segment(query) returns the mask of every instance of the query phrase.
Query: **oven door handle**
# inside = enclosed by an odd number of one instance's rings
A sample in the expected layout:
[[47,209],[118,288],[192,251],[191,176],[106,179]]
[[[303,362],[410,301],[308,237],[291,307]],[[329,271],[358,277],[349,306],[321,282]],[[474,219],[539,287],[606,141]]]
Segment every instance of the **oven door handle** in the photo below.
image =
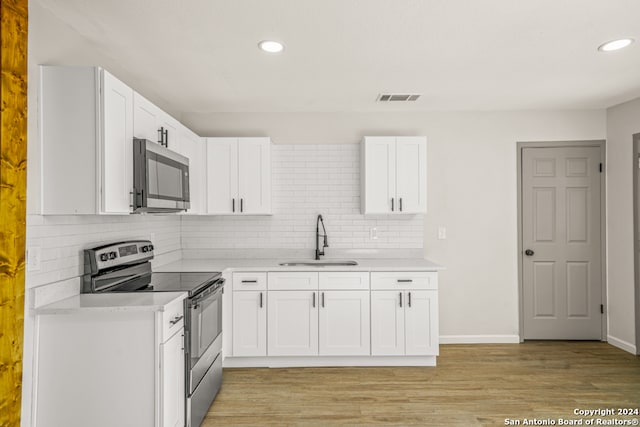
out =
[[[189,300],[189,305],[193,308],[197,308],[198,304],[202,301],[206,299],[219,293],[222,293],[223,287],[224,286],[219,286],[215,291],[211,292],[205,291],[201,294]],[[214,283],[221,283],[222,285],[225,283],[225,279],[221,279],[218,281]]]

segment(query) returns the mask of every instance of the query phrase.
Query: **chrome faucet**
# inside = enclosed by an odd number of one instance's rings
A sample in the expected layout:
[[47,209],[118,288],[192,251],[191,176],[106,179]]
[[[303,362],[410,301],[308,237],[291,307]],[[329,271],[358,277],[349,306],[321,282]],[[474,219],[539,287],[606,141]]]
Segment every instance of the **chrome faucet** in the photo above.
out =
[[[320,256],[325,256],[324,249],[328,247],[327,233],[325,227],[323,220],[322,215],[319,214],[317,218],[316,229],[316,241],[315,260],[320,260]],[[323,239],[323,246],[321,251],[319,245],[319,239],[322,235]],[[319,227],[320,224],[322,224],[323,234],[320,234]]]

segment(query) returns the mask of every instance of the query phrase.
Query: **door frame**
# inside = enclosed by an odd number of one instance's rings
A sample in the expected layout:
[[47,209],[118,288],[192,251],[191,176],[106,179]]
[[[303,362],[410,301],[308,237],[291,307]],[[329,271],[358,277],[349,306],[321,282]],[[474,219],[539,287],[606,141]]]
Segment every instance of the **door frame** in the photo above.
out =
[[634,242],[634,261],[635,315],[636,351],[636,355],[640,355],[640,324],[640,258],[638,254],[640,251],[640,243],[637,237],[640,232],[640,197],[639,193],[640,189],[640,133],[633,134],[633,155],[632,159],[633,181],[633,204]]
[[524,148],[550,148],[573,147],[599,147],[601,152],[601,161],[603,165],[603,171],[600,175],[601,186],[600,203],[601,216],[600,219],[601,241],[601,257],[602,303],[605,308],[605,315],[602,316],[601,331],[601,341],[606,341],[607,321],[606,276],[606,140],[579,140],[577,141],[545,141],[517,142],[517,223],[518,275],[518,305],[519,327],[519,338],[520,342],[524,342],[524,304],[523,255],[522,204],[522,154]]

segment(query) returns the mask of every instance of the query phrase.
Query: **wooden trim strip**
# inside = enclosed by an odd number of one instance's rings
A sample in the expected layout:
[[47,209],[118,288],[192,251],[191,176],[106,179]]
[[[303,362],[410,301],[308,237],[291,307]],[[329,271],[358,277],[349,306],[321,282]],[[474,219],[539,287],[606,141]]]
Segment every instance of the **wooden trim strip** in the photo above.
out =
[[23,323],[24,317],[26,210],[27,103],[27,56],[28,0],[0,0],[0,41],[1,45],[0,72],[1,76],[0,147],[0,426],[20,426],[22,384]]

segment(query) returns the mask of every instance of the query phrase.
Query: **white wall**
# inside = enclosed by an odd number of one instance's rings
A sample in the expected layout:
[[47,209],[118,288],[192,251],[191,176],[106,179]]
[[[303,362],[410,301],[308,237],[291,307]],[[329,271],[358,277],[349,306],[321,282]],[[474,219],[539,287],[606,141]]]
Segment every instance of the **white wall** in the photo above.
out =
[[[315,247],[314,239],[317,215],[322,213],[327,230],[330,247],[325,252],[329,257],[340,249],[423,249],[423,215],[394,216],[388,215],[365,216],[360,213],[360,144],[323,145],[317,144],[281,144],[272,146],[272,198],[273,216],[221,216],[184,217],[182,221],[182,248],[187,249],[216,249],[249,248],[307,249],[310,257]],[[374,226],[377,230],[378,239],[370,239],[370,231]]]
[[633,209],[633,142],[632,135],[640,132],[640,98],[607,109],[607,239],[608,261],[607,275],[608,279],[608,328],[609,342],[628,351],[635,352],[637,348],[635,329],[634,280]]
[[[183,114],[184,122],[202,136],[271,136],[275,144],[356,144],[363,135],[426,135],[428,140],[428,212],[424,220],[424,256],[447,267],[441,275],[440,300],[440,331],[446,341],[516,341],[518,336],[517,261],[517,228],[516,141],[544,141],[604,139],[606,134],[604,110],[586,111],[406,113],[253,113]],[[447,240],[437,240],[437,229],[440,225],[447,228]]]

